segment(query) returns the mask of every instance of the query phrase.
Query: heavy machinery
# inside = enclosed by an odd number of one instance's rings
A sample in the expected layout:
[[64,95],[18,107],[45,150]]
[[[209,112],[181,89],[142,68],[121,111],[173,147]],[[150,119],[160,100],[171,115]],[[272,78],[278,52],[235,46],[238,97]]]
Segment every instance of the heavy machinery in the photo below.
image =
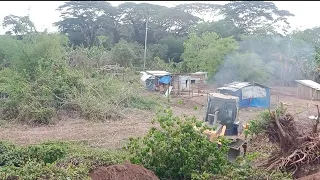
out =
[[243,126],[241,122],[238,119],[239,105],[238,107],[239,98],[234,96],[226,95],[218,93],[209,93],[208,96],[207,108],[205,117],[203,125],[211,127],[216,130],[207,130],[203,132],[208,136],[210,141],[214,141],[218,136],[225,136],[226,138],[231,140],[229,147],[228,157],[230,161],[232,161],[242,154],[245,156],[247,146],[247,142],[245,137],[243,133],[242,133],[244,128],[247,128],[247,125]]

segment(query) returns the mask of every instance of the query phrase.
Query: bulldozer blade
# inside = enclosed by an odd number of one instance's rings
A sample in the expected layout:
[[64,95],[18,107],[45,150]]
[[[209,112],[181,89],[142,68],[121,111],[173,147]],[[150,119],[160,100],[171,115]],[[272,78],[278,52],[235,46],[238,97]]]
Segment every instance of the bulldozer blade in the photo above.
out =
[[228,160],[232,162],[236,160],[239,155],[240,157],[240,149],[236,149],[230,148],[228,152]]

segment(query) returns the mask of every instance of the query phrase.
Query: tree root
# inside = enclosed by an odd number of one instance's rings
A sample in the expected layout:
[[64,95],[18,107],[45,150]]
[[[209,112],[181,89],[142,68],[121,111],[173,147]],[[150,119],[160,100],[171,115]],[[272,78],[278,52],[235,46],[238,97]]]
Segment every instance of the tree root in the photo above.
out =
[[271,142],[278,144],[280,148],[280,152],[273,152],[273,154],[268,161],[260,165],[260,167],[264,167],[267,171],[274,170],[280,170],[290,172],[294,174],[303,166],[311,164],[320,160],[320,133],[312,133],[306,136],[299,134],[296,128],[293,117],[289,114],[285,114],[283,113],[277,116],[276,112],[269,112],[270,122],[266,128],[265,131],[269,138]]

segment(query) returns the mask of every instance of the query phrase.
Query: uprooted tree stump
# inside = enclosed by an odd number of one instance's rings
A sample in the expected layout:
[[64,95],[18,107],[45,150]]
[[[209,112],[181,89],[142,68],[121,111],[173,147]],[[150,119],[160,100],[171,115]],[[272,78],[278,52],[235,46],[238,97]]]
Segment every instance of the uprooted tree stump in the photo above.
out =
[[272,155],[267,162],[262,163],[259,167],[264,167],[268,170],[276,170],[274,169],[284,170],[295,174],[302,166],[311,164],[319,161],[320,157],[320,134],[316,133],[311,133],[307,135],[303,135],[298,132],[295,124],[293,116],[288,113],[284,111],[279,113],[269,111],[269,124],[265,127],[265,131],[269,138],[271,142],[279,144],[280,150],[277,152],[273,152]]

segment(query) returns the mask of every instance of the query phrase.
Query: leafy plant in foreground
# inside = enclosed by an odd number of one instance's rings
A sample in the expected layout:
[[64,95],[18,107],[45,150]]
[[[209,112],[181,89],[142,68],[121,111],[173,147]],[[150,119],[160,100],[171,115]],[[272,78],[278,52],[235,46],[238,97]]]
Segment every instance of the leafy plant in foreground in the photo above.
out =
[[[215,142],[210,142],[202,132],[205,128],[201,126],[201,122],[194,118],[181,119],[178,117],[174,117],[171,110],[165,110],[164,113],[159,113],[155,121],[159,123],[161,127],[161,129],[152,128],[144,138],[131,138],[128,147],[131,154],[131,161],[134,163],[140,164],[149,169],[154,171],[159,178],[166,179],[198,179],[207,177],[209,173],[216,174],[221,173],[228,162],[226,156],[228,148],[225,141],[221,139],[222,144],[220,146]],[[195,126],[199,128],[201,130],[196,130]]]

